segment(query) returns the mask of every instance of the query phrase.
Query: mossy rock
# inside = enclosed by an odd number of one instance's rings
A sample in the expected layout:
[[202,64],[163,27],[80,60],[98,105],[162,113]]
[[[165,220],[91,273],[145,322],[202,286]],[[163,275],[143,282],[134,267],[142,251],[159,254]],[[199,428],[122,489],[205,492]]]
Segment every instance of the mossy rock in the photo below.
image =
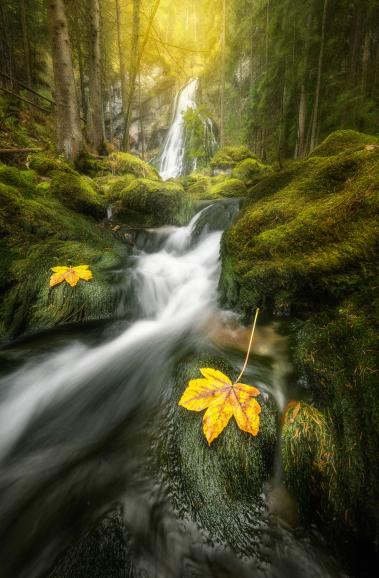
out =
[[[322,300],[326,303],[334,302],[362,284],[369,273],[368,264],[373,257],[377,240],[376,225],[378,179],[379,151],[360,151],[330,158],[314,158],[304,161],[293,170],[289,179],[269,177],[267,195],[251,201],[223,240],[224,272],[221,282],[224,298],[232,306],[237,305],[243,310],[252,312],[258,304],[270,308],[277,313],[300,312],[311,309]],[[257,187],[265,190],[265,179]],[[231,284],[236,283],[236,289],[231,291]],[[280,187],[275,191],[272,182]],[[251,198],[253,189],[248,193]]]
[[207,176],[200,175],[195,179],[193,180],[191,185],[186,189],[189,195],[194,199],[204,199],[208,198],[209,194],[209,190],[211,185],[211,179]]
[[246,186],[244,182],[238,179],[234,178],[229,178],[231,179],[226,179],[219,183],[212,186],[210,190],[210,198],[218,197],[219,198],[237,198],[246,196],[247,192]]
[[[312,399],[315,418],[309,429],[300,432],[300,439],[290,444],[295,422],[284,428],[285,444],[284,448],[287,482],[299,494],[302,513],[308,516],[308,520],[322,522],[334,537],[339,536],[343,541],[356,532],[373,544],[378,538],[379,522],[376,507],[378,501],[379,469],[376,457],[379,452],[379,398],[374,383],[375,320],[378,314],[377,284],[378,270],[376,251],[378,240],[377,219],[379,191],[379,148],[362,144],[373,139],[365,136],[355,139],[354,151],[345,146],[338,133],[328,138],[325,144],[335,143],[328,153],[292,163],[281,173],[275,173],[248,191],[250,200],[222,241],[222,272],[220,284],[222,302],[241,311],[249,320],[258,305],[274,316],[291,317],[294,330],[293,359],[301,375],[301,384],[307,384],[306,396]],[[328,455],[333,451],[335,458],[320,471],[324,461],[317,452],[317,442],[324,430]],[[322,425],[321,430],[315,425],[318,420]],[[302,404],[305,419],[307,406]]]
[[[51,327],[61,323],[97,319],[105,319],[115,316],[119,302],[119,282],[110,271],[121,267],[129,251],[126,246],[118,242],[110,231],[99,227],[92,219],[71,209],[50,191],[49,183],[38,185],[34,190],[24,187],[24,171],[12,172],[12,182],[21,182],[20,189],[0,182],[0,290],[1,294],[0,317],[0,333],[2,337],[17,336],[26,332]],[[94,280],[89,283],[82,282],[74,289],[64,285],[49,289],[50,270],[52,266],[89,264],[94,274]]]
[[252,186],[256,184],[265,177],[269,176],[272,172],[272,168],[256,159],[248,158],[238,163],[235,167],[232,172],[232,177],[239,180],[244,182],[248,186]]
[[310,157],[334,156],[340,154],[345,154],[348,152],[354,152],[365,149],[366,145],[379,147],[379,139],[371,135],[364,134],[351,130],[340,130],[335,132],[334,132],[312,151]]
[[143,161],[139,158],[129,153],[118,152],[110,154],[106,161],[109,170],[114,175],[126,175],[130,174],[135,176],[137,178],[145,178],[151,180],[160,180],[158,172],[153,166]]
[[[289,484],[300,493],[303,511],[308,519],[313,519],[315,506],[320,519],[329,524],[333,519],[333,533],[341,535],[352,534],[370,542],[375,542],[379,535],[377,505],[379,498],[379,464],[377,458],[379,450],[379,399],[375,372],[379,306],[379,300],[373,283],[369,283],[334,309],[327,309],[310,317],[307,321],[298,326],[293,344],[294,360],[327,422],[325,450],[323,458],[320,452],[320,436],[319,427],[313,432],[312,451],[316,457],[312,462],[308,457],[310,444],[298,444],[295,438],[291,439],[291,431],[284,432],[289,435],[284,445],[287,479]],[[296,473],[295,461],[306,466]]]
[[15,167],[10,166],[0,163],[0,183],[14,187],[21,190],[27,194],[31,194],[34,192],[37,185],[37,177],[36,173],[32,170],[20,170]]
[[96,184],[100,187],[107,201],[112,202],[119,201],[122,195],[122,191],[129,187],[136,179],[135,175],[128,174],[123,176],[111,176],[99,177],[95,179]]
[[174,506],[182,516],[193,519],[216,540],[226,544],[238,553],[247,548],[250,555],[257,554],[259,537],[251,533],[251,525],[258,524],[262,520],[263,510],[262,493],[263,483],[271,477],[277,437],[277,413],[273,402],[260,396],[259,401],[262,407],[260,430],[256,438],[238,429],[233,419],[215,441],[209,446],[202,430],[202,413],[192,412],[178,406],[179,400],[189,381],[200,376],[199,367],[215,367],[231,377],[238,375],[238,370],[220,357],[202,355],[180,363],[177,370],[173,387],[167,393],[165,404],[166,410],[162,418],[162,427],[156,455],[161,469],[165,472]]
[[167,182],[153,181],[146,179],[137,179],[126,188],[119,192],[118,216],[130,223],[139,224],[149,226],[160,226],[166,224],[182,225],[187,223],[193,213],[194,208],[190,197],[184,190],[182,186],[174,182]]
[[77,174],[69,174],[61,171],[57,171],[52,174],[52,178],[50,188],[51,194],[58,199],[68,208],[93,217],[99,219],[105,216],[104,200],[101,196],[96,188],[95,184],[89,177],[81,176]]
[[30,155],[28,159],[28,164],[29,168],[33,170],[40,176],[46,177],[50,176],[55,171],[66,172],[70,174],[77,174],[72,164],[71,164],[62,157],[58,157],[50,155],[43,153],[35,153],[37,154]]
[[296,497],[301,506],[303,517],[307,518],[317,502],[322,499],[324,507],[328,505],[324,498],[329,495],[335,498],[337,493],[337,482],[336,478],[337,468],[337,451],[336,436],[330,412],[322,411],[305,402],[300,402],[289,407],[285,414],[281,439],[282,458],[286,484]]
[[249,158],[256,159],[256,157],[247,147],[243,146],[229,146],[221,149],[215,154],[211,161],[211,165],[212,169],[228,170],[233,168],[239,163]]

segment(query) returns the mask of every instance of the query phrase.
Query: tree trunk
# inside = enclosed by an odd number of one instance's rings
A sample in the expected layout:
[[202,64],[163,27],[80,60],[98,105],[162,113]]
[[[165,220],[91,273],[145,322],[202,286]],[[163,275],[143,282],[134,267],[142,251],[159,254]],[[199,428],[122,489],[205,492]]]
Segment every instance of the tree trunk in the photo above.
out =
[[[137,53],[136,63],[132,68],[129,83],[128,100],[125,112],[125,119],[123,141],[123,146],[124,150],[129,150],[130,143],[129,142],[129,135],[131,119],[132,108],[136,86],[137,75],[139,71],[143,54],[147,44],[154,21],[157,12],[160,4],[160,0],[155,0],[149,17],[145,35]],[[137,8],[139,13],[140,0],[135,0],[135,8]],[[139,30],[138,32],[138,38],[139,36]],[[136,15],[135,14],[137,20],[137,13]]]
[[88,139],[89,143],[98,154],[103,152],[105,138],[103,102],[102,93],[102,76],[101,59],[100,36],[100,15],[99,0],[89,0],[88,7],[89,5],[89,91],[88,114]]
[[322,26],[320,48],[319,54],[318,69],[316,87],[314,105],[314,110],[312,127],[311,136],[310,149],[313,150],[317,144],[318,136],[319,111],[320,105],[320,98],[321,84],[323,64],[324,57],[325,41],[326,21],[328,4],[328,0],[324,0],[324,4],[322,22]]
[[25,75],[28,87],[32,87],[32,76],[31,59],[30,40],[27,22],[26,7],[26,0],[19,0],[20,12],[21,26],[23,42],[23,46],[25,66]]
[[304,67],[302,73],[302,81],[300,93],[299,111],[298,118],[298,131],[295,158],[304,158],[307,148],[306,137],[307,103],[307,99],[306,80],[308,72],[309,50],[309,40],[311,33],[311,23],[312,21],[311,14],[308,14],[307,23],[307,32],[304,50]]
[[131,56],[131,68],[129,84],[129,93],[126,118],[125,119],[123,147],[125,151],[130,149],[130,138],[129,134],[130,130],[131,115],[136,81],[138,73],[138,59],[140,39],[140,18],[141,0],[133,0],[133,26],[132,33]]
[[125,51],[123,47],[121,31],[122,25],[122,20],[120,0],[116,0],[116,10],[117,32],[118,49],[119,59],[120,72],[121,90],[123,110],[124,114],[126,110],[127,104],[127,71],[125,55]]
[[222,30],[221,45],[222,45],[221,66],[221,84],[220,107],[220,145],[221,147],[225,146],[225,87],[226,65],[226,0],[223,0]]
[[80,124],[80,117],[75,88],[71,48],[64,3],[64,0],[45,0],[47,8],[49,29],[51,36],[56,108],[57,134],[57,143],[58,149],[68,160],[75,161],[83,147],[83,139]]

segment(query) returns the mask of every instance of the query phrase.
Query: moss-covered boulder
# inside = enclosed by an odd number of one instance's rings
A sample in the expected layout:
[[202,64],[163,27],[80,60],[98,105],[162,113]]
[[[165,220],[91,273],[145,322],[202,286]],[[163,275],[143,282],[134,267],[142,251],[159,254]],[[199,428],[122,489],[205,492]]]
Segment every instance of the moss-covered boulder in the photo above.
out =
[[247,192],[246,186],[244,182],[238,179],[234,178],[229,178],[215,184],[211,187],[209,196],[210,198],[215,197],[215,198],[219,197],[224,198],[224,197],[231,198],[237,198],[246,196]]
[[170,495],[178,512],[183,516],[188,516],[211,535],[213,540],[226,544],[236,552],[242,552],[253,556],[257,554],[260,538],[258,534],[252,532],[252,528],[262,522],[263,510],[262,491],[263,483],[271,477],[277,437],[277,416],[274,404],[263,396],[258,397],[262,408],[260,431],[256,437],[239,430],[233,418],[219,437],[209,446],[202,430],[202,413],[192,412],[178,406],[178,402],[190,379],[199,377],[199,367],[215,367],[231,377],[238,375],[238,371],[222,358],[204,355],[179,364],[172,389],[167,394],[157,454],[160,468],[165,472],[170,490]]
[[114,175],[123,175],[130,174],[137,178],[146,178],[152,180],[160,180],[158,172],[153,166],[145,162],[136,156],[129,153],[117,152],[112,154],[105,160],[109,171]]
[[20,170],[15,167],[4,164],[0,162],[0,183],[16,188],[26,193],[32,194],[34,192],[38,182],[36,173],[31,170]]
[[[378,275],[377,248],[378,244],[379,150],[372,137],[348,135],[337,133],[321,144],[317,155],[290,165],[286,170],[263,180],[249,191],[250,200],[223,239],[221,289],[223,303],[237,308],[250,318],[257,305],[275,316],[291,317],[293,329],[293,358],[300,375],[300,394],[312,399],[315,414],[305,406],[293,424],[286,425],[283,432],[287,484],[301,496],[311,496],[311,505],[300,498],[303,514],[314,521],[321,520],[334,536],[352,537],[353,528],[373,544],[379,537],[379,520],[376,509],[379,498],[379,469],[374,457],[379,454],[379,396],[374,384],[374,336],[377,331],[375,321],[378,315],[377,281]],[[327,455],[318,446],[324,431],[327,454],[333,451],[337,457],[320,472]],[[299,439],[290,440],[295,426],[300,428]],[[347,136],[354,141],[354,150],[345,146]]]
[[256,159],[252,158],[248,158],[238,163],[235,167],[232,172],[232,177],[239,180],[244,182],[248,186],[252,186],[256,184],[265,177],[269,176],[272,172],[272,168]]
[[40,176],[47,177],[51,176],[52,173],[56,171],[66,172],[71,174],[75,174],[74,166],[62,157],[50,155],[45,153],[36,153],[29,156],[27,163],[28,167],[36,172]]
[[94,182],[89,177],[59,171],[52,172],[52,178],[50,186],[50,193],[54,196],[65,206],[70,209],[97,218],[101,218],[105,216],[105,202]]
[[[0,337],[16,336],[32,330],[39,330],[63,323],[91,319],[106,319],[115,316],[119,300],[118,280],[111,272],[121,267],[128,253],[127,247],[118,242],[110,231],[100,227],[93,219],[73,210],[54,193],[48,183],[30,188],[23,184],[36,181],[34,171],[19,171],[11,169],[12,182],[22,184],[18,187],[0,182]],[[80,282],[74,290],[65,283],[50,290],[49,281],[52,266],[88,264],[95,277],[90,283]]]
[[150,226],[158,226],[166,224],[182,225],[187,223],[193,213],[193,204],[191,199],[180,184],[172,182],[153,181],[146,179],[137,179],[124,189],[118,192],[119,202],[116,206],[116,215],[125,222],[132,224],[136,224]]
[[122,191],[131,185],[136,179],[132,174],[128,174],[123,176],[116,176],[110,175],[96,178],[95,181],[97,185],[101,190],[107,202],[113,203],[120,200],[121,195]]
[[374,146],[379,147],[379,139],[371,135],[364,134],[351,130],[341,130],[333,133],[327,138],[317,147],[312,152],[310,156],[313,157],[321,156],[323,157],[334,156],[338,154],[343,154],[350,153],[365,149],[367,147]]
[[210,164],[213,170],[217,170],[226,171],[233,169],[237,164],[249,158],[256,159],[256,157],[247,147],[243,146],[230,146],[219,149],[212,159]]

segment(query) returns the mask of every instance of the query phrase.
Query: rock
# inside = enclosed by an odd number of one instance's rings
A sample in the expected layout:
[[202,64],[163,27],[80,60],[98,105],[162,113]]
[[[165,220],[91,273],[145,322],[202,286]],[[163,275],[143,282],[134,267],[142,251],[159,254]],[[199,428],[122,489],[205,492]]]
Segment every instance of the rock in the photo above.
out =
[[273,172],[271,167],[263,163],[256,159],[248,158],[238,163],[235,167],[232,172],[232,178],[237,179],[244,182],[246,186],[252,186],[256,184],[265,177],[269,176]]
[[132,567],[129,561],[125,536],[125,528],[121,507],[110,512],[101,518],[88,533],[82,537],[62,555],[48,576],[52,578],[125,578],[131,576]]
[[58,171],[52,172],[52,178],[50,186],[50,193],[54,196],[66,207],[84,214],[92,216],[98,219],[102,218],[106,216],[105,207],[105,201],[100,194],[92,180],[87,177],[78,174],[74,174]]
[[124,222],[130,224],[135,224],[147,226],[158,226],[168,224],[179,225],[183,225],[187,223],[192,215],[194,207],[190,197],[184,190],[182,186],[174,182],[167,182],[153,181],[146,179],[136,179],[127,187],[119,192],[119,203],[115,208],[115,216]]
[[[98,194],[90,179],[60,172],[54,175],[52,182],[53,191],[47,182],[37,185],[34,171],[20,171],[11,167],[7,167],[0,171],[0,289],[2,298],[0,308],[0,337],[15,337],[31,330],[37,331],[63,323],[97,319],[107,319],[115,316],[119,300],[118,278],[111,272],[120,268],[131,248],[115,239],[111,231],[99,227],[93,218],[69,208],[78,203],[86,214],[102,210]],[[95,278],[89,283],[80,283],[74,290],[65,283],[50,290],[49,281],[52,266],[89,264]],[[78,199],[69,196],[78,192]]]
[[227,171],[232,169],[240,162],[246,159],[251,158],[255,159],[256,157],[247,147],[243,146],[229,146],[221,149],[217,152],[211,161],[211,168],[215,171]]
[[164,471],[173,504],[180,517],[192,519],[211,536],[213,541],[226,544],[236,552],[257,557],[259,548],[259,535],[252,529],[262,522],[264,509],[262,498],[263,483],[271,476],[277,437],[277,414],[273,402],[262,395],[258,398],[262,408],[260,433],[254,437],[238,429],[233,419],[219,437],[209,447],[202,430],[202,413],[190,412],[178,406],[178,402],[189,380],[198,377],[200,367],[215,367],[231,377],[237,375],[237,370],[220,358],[203,356],[179,365],[174,385],[166,400],[166,412],[162,419],[162,426],[158,448],[159,466]]
[[325,140],[308,159],[291,164],[288,168],[263,180],[249,191],[249,200],[222,242],[222,272],[220,284],[223,304],[238,309],[249,319],[258,305],[275,316],[291,318],[292,348],[293,360],[300,374],[299,389],[308,387],[304,394],[312,399],[312,405],[304,405],[294,424],[286,424],[283,430],[283,446],[286,483],[298,495],[303,519],[321,523],[333,539],[351,544],[358,536],[373,547],[379,536],[377,509],[379,498],[379,469],[377,457],[379,450],[379,399],[374,377],[376,320],[379,312],[376,283],[378,268],[376,255],[379,176],[379,149],[367,150],[365,146],[375,138],[350,131],[338,131]]

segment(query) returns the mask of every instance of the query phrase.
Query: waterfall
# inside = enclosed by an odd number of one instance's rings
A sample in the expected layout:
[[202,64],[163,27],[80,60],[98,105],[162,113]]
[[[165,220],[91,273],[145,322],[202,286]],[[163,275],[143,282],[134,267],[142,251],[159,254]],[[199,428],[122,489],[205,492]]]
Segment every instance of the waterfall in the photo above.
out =
[[195,99],[198,86],[198,79],[193,79],[180,91],[177,97],[175,105],[175,112],[173,120],[166,139],[160,161],[159,171],[162,178],[165,180],[183,175],[185,153],[185,125],[183,115],[190,108],[196,108],[196,104]]

